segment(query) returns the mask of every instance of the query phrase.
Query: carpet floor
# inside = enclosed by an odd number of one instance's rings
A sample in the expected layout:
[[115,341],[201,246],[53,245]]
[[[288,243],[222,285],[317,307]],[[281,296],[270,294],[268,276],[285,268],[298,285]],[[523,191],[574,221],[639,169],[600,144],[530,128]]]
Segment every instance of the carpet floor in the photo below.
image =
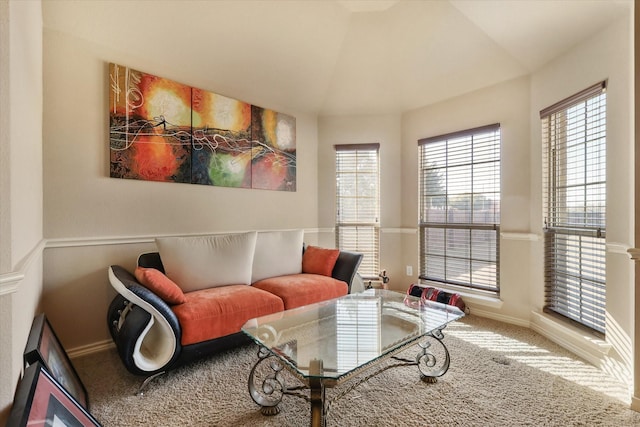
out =
[[[450,370],[434,384],[422,382],[417,367],[410,366],[388,369],[351,390],[333,403],[327,417],[327,426],[640,426],[640,414],[628,409],[628,389],[596,368],[529,329],[480,318],[470,315],[446,327],[444,340],[451,354]],[[263,416],[249,395],[247,385],[249,372],[257,360],[257,346],[249,345],[218,354],[155,379],[142,396],[134,395],[143,379],[127,372],[114,349],[76,359],[74,364],[88,391],[91,413],[105,426],[308,426],[310,410],[307,400],[292,396],[284,396],[277,416]],[[350,387],[350,381],[327,391],[328,400]],[[417,347],[405,351],[399,355],[412,359],[417,352]]]

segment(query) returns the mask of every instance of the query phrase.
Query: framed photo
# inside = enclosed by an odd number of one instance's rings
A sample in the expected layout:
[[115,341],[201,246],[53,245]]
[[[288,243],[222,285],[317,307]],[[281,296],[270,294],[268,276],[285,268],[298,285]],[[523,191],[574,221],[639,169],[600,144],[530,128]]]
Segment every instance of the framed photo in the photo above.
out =
[[40,426],[56,426],[75,427],[100,426],[99,422],[89,413],[66,391],[44,367],[42,363],[36,362],[25,369],[25,374],[19,384],[14,398],[14,402],[8,420],[7,427]]
[[75,400],[80,403],[83,407],[88,409],[89,405],[87,392],[80,378],[52,328],[44,314],[40,314],[34,318],[24,353],[24,361],[26,366],[39,362],[44,365],[45,368],[68,393],[72,395]]

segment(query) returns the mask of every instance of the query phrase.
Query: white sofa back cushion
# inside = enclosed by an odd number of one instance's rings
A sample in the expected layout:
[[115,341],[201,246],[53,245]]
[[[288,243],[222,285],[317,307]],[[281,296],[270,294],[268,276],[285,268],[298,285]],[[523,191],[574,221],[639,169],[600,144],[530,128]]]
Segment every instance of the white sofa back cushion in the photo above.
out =
[[256,231],[247,233],[184,237],[177,237],[157,238],[156,243],[166,274],[173,281],[185,292],[214,287],[235,284],[251,285],[251,279],[253,259],[256,243]]
[[272,277],[293,274],[298,274],[302,272],[302,255],[304,234],[304,230],[285,230],[281,231],[270,231],[258,232],[253,263],[251,283],[254,283],[260,280]]

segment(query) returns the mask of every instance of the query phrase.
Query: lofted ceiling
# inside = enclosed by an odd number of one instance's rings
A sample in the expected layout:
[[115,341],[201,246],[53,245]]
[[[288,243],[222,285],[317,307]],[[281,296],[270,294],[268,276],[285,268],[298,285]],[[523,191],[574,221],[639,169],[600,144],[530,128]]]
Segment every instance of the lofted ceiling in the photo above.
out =
[[[326,115],[398,113],[430,104],[530,73],[623,16],[631,17],[633,0],[222,0],[199,1],[183,0],[95,0],[91,1],[43,0],[43,21],[46,29],[66,34],[125,54],[137,62],[122,65],[159,64],[153,69],[142,70],[258,105],[293,112],[298,111]],[[163,72],[162,64],[168,64],[167,73]]]

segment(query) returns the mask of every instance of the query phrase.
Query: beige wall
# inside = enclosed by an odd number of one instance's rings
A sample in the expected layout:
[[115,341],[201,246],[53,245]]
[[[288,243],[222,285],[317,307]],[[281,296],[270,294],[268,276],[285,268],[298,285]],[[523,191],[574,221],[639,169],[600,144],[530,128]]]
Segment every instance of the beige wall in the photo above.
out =
[[[53,324],[58,326],[60,338],[68,349],[78,348],[108,339],[105,315],[113,293],[108,283],[106,269],[112,263],[133,264],[140,251],[154,248],[149,243],[154,236],[177,234],[213,233],[228,231],[298,228],[314,231],[318,223],[317,194],[317,126],[315,116],[287,109],[282,105],[262,105],[296,117],[297,158],[297,192],[286,192],[240,189],[198,185],[150,182],[109,178],[108,119],[108,62],[118,63],[161,76],[180,75],[181,65],[167,61],[159,68],[156,58],[129,55],[126,42],[116,48],[107,47],[45,28],[44,35],[44,214],[44,231],[48,242],[44,260],[44,307]],[[82,301],[70,310],[68,301]]]
[[[332,246],[335,191],[333,143],[381,142],[382,266],[390,272],[392,289],[403,290],[417,278],[417,139],[500,121],[503,131],[503,175],[501,301],[471,296],[467,299],[475,313],[534,327],[589,359],[619,373],[628,374],[634,323],[632,272],[625,250],[633,245],[633,151],[630,21],[622,20],[533,74],[401,115],[325,117],[289,110],[284,99],[272,104],[262,98],[259,104],[297,117],[298,167],[298,192],[288,193],[108,179],[108,136],[106,62],[115,62],[194,85],[187,77],[199,74],[194,70],[185,71],[182,64],[129,49],[129,40],[117,39],[109,47],[47,29],[42,42],[42,15],[40,1],[0,1],[0,234],[0,425],[8,411],[21,367],[21,356],[33,315],[41,308],[48,314],[65,347],[77,353],[109,342],[104,313],[114,293],[107,281],[106,267],[115,262],[132,268],[137,254],[153,248],[152,236],[257,229],[306,228],[305,241]],[[606,347],[588,346],[574,331],[561,329],[540,315],[542,278],[539,122],[538,110],[591,84],[609,77],[609,217],[615,218],[608,228],[608,322],[616,339],[609,359],[601,357]],[[405,276],[405,265],[413,266],[414,277]],[[43,307],[37,306],[44,291]]]
[[0,349],[0,425],[4,425],[22,369],[22,355],[33,317],[37,310],[42,290],[42,252],[44,245],[42,237],[42,103],[43,96],[42,79],[42,15],[40,2],[1,1],[0,6],[0,222]]
[[[633,35],[632,16],[627,16],[611,25],[591,39],[584,42],[532,75],[531,92],[531,123],[539,123],[539,111],[597,82],[608,79],[607,96],[607,291],[607,344],[613,347],[606,356],[602,354],[607,348],[595,348],[587,344],[589,337],[580,337],[565,330],[554,330],[557,338],[572,346],[590,351],[592,355],[589,360],[602,366],[618,376],[630,381],[632,369],[632,340],[635,314],[633,280],[633,264],[626,251],[634,245],[634,182],[633,73]],[[535,230],[539,230],[542,223],[541,178],[541,126],[532,126],[531,131],[531,198],[531,223]],[[539,316],[543,305],[543,292],[541,286],[533,286],[531,290],[532,321],[535,328],[545,329],[546,321]],[[536,262],[532,267],[533,284],[543,283],[543,267],[541,262]],[[533,258],[540,260],[543,248],[541,240],[532,246]]]
[[385,269],[390,278],[389,287],[393,289],[406,290],[413,278],[405,276],[401,251],[401,214],[402,210],[401,189],[401,179],[402,175],[400,142],[401,128],[400,115],[376,115],[372,116],[327,116],[319,118],[318,123],[319,146],[318,151],[318,163],[319,226],[322,231],[320,243],[325,246],[335,246],[334,228],[335,220],[335,144],[380,143],[380,187],[381,209],[380,225],[381,229],[380,244],[381,249],[380,262],[381,271]]
[[[0,236],[11,236],[11,212],[8,208],[10,204],[10,184],[11,180],[10,157],[11,152],[10,148],[11,140],[10,126],[11,122],[10,111],[10,57],[10,33],[9,5],[8,1],[0,1]],[[11,239],[3,237],[0,241],[0,273],[11,271]]]
[[[502,179],[500,299],[491,298],[470,292],[463,293],[472,313],[530,327],[554,340],[625,381],[630,381],[632,370],[633,336],[635,316],[632,263],[626,251],[633,245],[634,208],[633,203],[634,179],[632,110],[632,54],[630,17],[625,17],[532,74],[402,114],[400,156],[397,150],[381,150],[383,226],[381,262],[391,273],[392,289],[404,290],[418,275],[418,212],[417,141],[422,138],[499,122],[502,130]],[[542,314],[543,298],[541,157],[540,110],[603,79],[608,79],[608,184],[607,275],[607,340],[599,342]],[[337,143],[376,142],[395,141],[396,118],[351,116],[347,117],[322,117],[319,121],[319,169],[320,225],[330,228],[334,213],[334,161],[332,145]],[[415,278],[404,277],[405,265],[413,265]]]
[[[520,323],[527,322],[529,309],[528,290],[532,284],[527,273],[530,259],[529,243],[533,237],[529,220],[530,201],[529,160],[530,133],[529,112],[529,93],[530,83],[526,76],[443,102],[405,113],[402,122],[402,171],[403,226],[415,229],[418,223],[418,140],[424,138],[500,122],[502,143],[501,150],[501,253],[500,276],[501,297],[499,301],[468,295],[466,299],[477,313],[490,312],[495,318],[504,318]],[[412,234],[406,234],[403,240],[403,252],[407,257],[406,262],[418,266],[418,231]]]
[[[635,152],[634,155],[634,165],[640,164],[640,132],[637,131],[640,127],[640,73],[636,72],[640,67],[640,33],[637,29],[640,25],[640,8],[634,7],[633,25],[636,30],[634,30],[634,45],[633,49],[634,57],[634,107],[633,113],[635,134],[634,143]],[[634,369],[633,376],[634,380],[633,397],[631,406],[635,411],[640,411],[640,329],[637,325],[640,314],[640,292],[636,291],[633,299],[635,311],[634,331],[632,337],[633,349]],[[635,221],[634,243],[636,247],[629,251],[635,263],[634,276],[635,288],[640,290],[640,250],[637,246],[640,246],[640,222]],[[634,199],[635,213],[640,212],[640,186],[635,185],[634,190]],[[636,183],[640,182],[640,169],[635,167],[634,174]]]
[[[413,195],[417,193],[416,141],[421,138],[496,122],[502,124],[502,191],[500,301],[494,301],[469,293],[466,298],[474,313],[531,327],[568,348],[625,381],[630,381],[632,369],[632,339],[635,310],[633,302],[633,265],[626,251],[632,246],[634,217],[633,202],[634,176],[632,110],[632,54],[630,17],[625,17],[526,78],[519,79],[403,114],[403,225],[408,227],[417,222],[417,201]],[[572,328],[566,327],[542,314],[543,300],[541,152],[540,110],[603,79],[608,79],[608,147],[607,162],[608,188],[607,205],[609,222],[607,228],[607,341],[602,343]],[[418,235],[405,235],[403,253],[414,256],[417,263]]]
[[45,137],[44,144],[45,210],[45,234],[48,239],[89,238],[95,237],[208,232],[268,228],[316,226],[317,220],[316,152],[317,136],[315,117],[294,111],[278,110],[297,117],[297,192],[262,191],[197,185],[115,179],[109,178],[108,105],[108,62],[123,64],[160,76],[177,74],[176,65],[167,60],[167,67],[159,67],[142,56],[132,60],[126,53],[126,44],[115,50],[47,29],[44,33],[45,47]]

